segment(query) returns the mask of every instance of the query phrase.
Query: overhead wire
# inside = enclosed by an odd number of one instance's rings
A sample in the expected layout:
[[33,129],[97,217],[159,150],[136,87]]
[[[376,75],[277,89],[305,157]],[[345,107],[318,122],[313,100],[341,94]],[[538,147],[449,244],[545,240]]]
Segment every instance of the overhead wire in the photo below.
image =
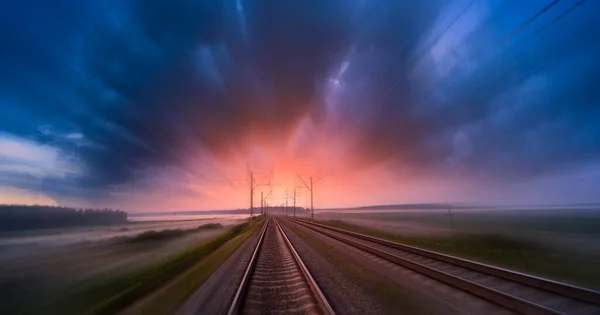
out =
[[[504,44],[508,38],[513,37],[524,29],[543,14],[562,0],[555,0],[550,3],[539,10],[533,15],[523,22],[500,41],[500,44]],[[581,0],[565,12],[550,22],[549,24],[553,23],[557,20],[571,11],[576,7],[581,4],[587,0]],[[397,81],[395,85],[388,90],[388,94],[393,88],[395,88],[400,81],[402,79],[406,77],[409,71],[407,71],[402,75],[401,79]],[[471,5],[471,2],[459,15],[452,24],[461,16],[462,16]],[[534,36],[540,33],[550,25],[546,25],[543,29],[538,30],[534,35]],[[444,34],[451,25],[443,32]]]
[[542,27],[535,32],[535,36],[536,35],[542,32],[549,27],[571,12],[576,8],[585,2],[587,0],[580,0],[569,8],[559,15],[557,16]]
[[532,23],[535,19],[539,18],[542,14],[546,12],[555,5],[562,0],[554,0],[554,1],[550,3],[537,12],[535,14],[525,21],[503,39],[503,42],[511,38],[521,31],[527,26]]
[[[502,44],[509,38],[514,36],[555,5],[562,0],[556,0],[545,6],[528,19],[521,24],[500,42]],[[431,49],[456,23],[472,6],[475,0],[468,3],[468,4],[436,38],[428,47],[423,55],[416,60],[420,61]],[[545,29],[580,5],[587,0],[580,0],[580,1],[554,19],[537,32],[534,36],[538,34]],[[406,77],[411,70],[404,73],[394,84],[388,91],[387,95]],[[510,71],[506,69],[501,69],[500,73],[490,78],[490,80],[496,78],[503,73]],[[518,64],[516,61],[510,69],[516,68]],[[478,86],[484,85],[486,82],[478,82]],[[517,52],[525,50],[521,47]]]
[[[460,18],[469,10],[476,0],[471,0],[468,4],[452,21],[436,38],[427,48],[424,52],[417,60],[415,63],[415,65],[419,63],[422,58],[424,58],[437,43],[446,33],[447,31],[451,29]],[[388,94],[408,75],[409,71],[406,71],[387,91]]]

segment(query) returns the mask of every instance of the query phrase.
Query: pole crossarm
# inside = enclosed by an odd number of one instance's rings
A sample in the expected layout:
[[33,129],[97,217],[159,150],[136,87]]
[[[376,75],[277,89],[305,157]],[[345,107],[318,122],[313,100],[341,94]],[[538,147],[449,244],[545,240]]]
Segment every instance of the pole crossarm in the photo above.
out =
[[303,180],[301,176],[297,173],[296,176],[297,174],[298,179],[300,179],[300,180],[304,185],[306,188],[312,191],[312,187],[308,187],[310,186]]
[[309,179],[310,179],[310,186],[306,183],[298,173],[296,173],[297,176],[300,180],[310,192],[311,213],[311,220],[314,221],[314,214],[313,195],[313,179],[312,175]]

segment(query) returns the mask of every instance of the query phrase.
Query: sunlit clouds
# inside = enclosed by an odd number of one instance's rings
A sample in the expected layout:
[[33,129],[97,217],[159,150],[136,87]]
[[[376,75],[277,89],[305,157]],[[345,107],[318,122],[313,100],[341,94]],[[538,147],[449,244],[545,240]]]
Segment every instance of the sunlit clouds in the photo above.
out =
[[[272,203],[281,203],[295,188],[305,206],[307,193],[297,177],[316,179],[315,207],[329,207],[408,202],[523,203],[598,202],[597,167],[600,156],[600,90],[595,86],[600,72],[598,34],[589,30],[600,29],[599,21],[593,14],[600,4],[589,1],[571,10],[574,1],[563,1],[545,10],[547,1],[507,2],[486,0],[426,1],[421,2],[324,0],[320,1],[171,1],[167,3],[140,1],[31,1],[0,4],[0,38],[8,44],[0,53],[0,185],[6,200],[24,200],[80,206],[113,207],[136,211],[183,210],[247,208],[249,201],[248,175],[251,170],[262,185],[256,192],[272,193]],[[13,198],[18,190],[28,197]]]

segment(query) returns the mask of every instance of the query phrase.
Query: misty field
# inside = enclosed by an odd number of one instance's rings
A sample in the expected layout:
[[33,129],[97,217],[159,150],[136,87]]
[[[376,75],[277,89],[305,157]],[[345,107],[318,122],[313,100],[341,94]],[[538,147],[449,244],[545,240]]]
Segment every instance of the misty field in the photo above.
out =
[[231,229],[240,220],[197,220],[193,221],[133,222],[117,226],[112,226],[0,233],[0,314],[18,314],[43,312],[48,313],[58,310],[76,309],[72,302],[81,300],[78,295],[96,295],[100,298],[110,293],[98,291],[103,287],[110,288],[126,285],[123,281],[132,275],[136,277],[149,277],[161,271],[162,265],[169,263],[169,270],[190,265],[184,261],[190,257],[197,257],[228,240],[222,236],[231,234]]
[[437,210],[403,211],[323,212],[317,213],[314,217],[322,223],[415,246],[557,280],[600,290],[600,219],[600,211],[593,209],[529,209],[525,210],[511,209],[509,210],[453,210],[451,217],[447,211]]

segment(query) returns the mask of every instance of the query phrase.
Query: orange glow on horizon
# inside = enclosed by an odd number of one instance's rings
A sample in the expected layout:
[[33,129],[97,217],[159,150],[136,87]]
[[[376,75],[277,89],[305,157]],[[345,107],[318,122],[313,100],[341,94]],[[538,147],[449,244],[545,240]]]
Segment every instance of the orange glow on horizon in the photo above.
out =
[[[308,120],[298,125],[284,142],[280,137],[276,140],[264,134],[248,134],[240,149],[234,153],[209,160],[205,154],[197,154],[203,158],[189,161],[189,169],[199,166],[210,165],[207,171],[215,174],[206,178],[183,174],[181,180],[186,189],[193,191],[197,195],[161,190],[151,193],[144,191],[127,199],[129,203],[120,207],[138,212],[226,209],[236,209],[249,208],[249,170],[253,172],[257,186],[253,200],[254,207],[260,207],[261,190],[265,195],[271,193],[268,203],[273,206],[285,203],[285,194],[292,195],[295,187],[297,192],[297,207],[310,207],[310,193],[298,179],[299,173],[306,182],[312,175],[314,182],[314,208],[348,207],[377,204],[447,201],[459,187],[455,182],[441,181],[427,174],[419,174],[419,178],[406,174],[400,175],[389,166],[386,160],[374,160],[351,153],[354,143],[349,141],[352,137],[350,131],[328,130],[319,129]],[[437,190],[448,193],[429,196],[431,185],[438,185]],[[272,186],[264,186],[271,179]],[[288,205],[293,204],[290,198]]]
[[[196,158],[188,161],[187,169],[201,168],[202,177],[184,173],[178,179],[187,192],[162,188],[152,192],[141,190],[125,199],[127,203],[116,207],[135,212],[237,209],[247,209],[250,205],[249,172],[253,173],[257,186],[253,198],[253,207],[260,208],[261,191],[265,195],[269,194],[268,205],[284,205],[286,194],[291,196],[296,187],[298,207],[310,207],[310,193],[298,178],[297,173],[306,181],[312,176],[314,181],[314,209],[325,208],[353,207],[371,205],[412,203],[465,202],[456,196],[464,196],[464,191],[474,191],[477,185],[467,179],[438,173],[434,170],[420,169],[416,171],[409,169],[401,169],[402,161],[378,155],[376,143],[370,152],[356,151],[357,143],[360,139],[353,130],[340,130],[333,127],[324,128],[317,125],[307,118],[297,124],[294,130],[284,136],[272,136],[262,128],[257,131],[249,130],[245,137],[218,154],[212,155],[204,151],[194,154]],[[467,202],[485,201],[486,195],[474,194]],[[265,186],[270,180],[272,185]]]

